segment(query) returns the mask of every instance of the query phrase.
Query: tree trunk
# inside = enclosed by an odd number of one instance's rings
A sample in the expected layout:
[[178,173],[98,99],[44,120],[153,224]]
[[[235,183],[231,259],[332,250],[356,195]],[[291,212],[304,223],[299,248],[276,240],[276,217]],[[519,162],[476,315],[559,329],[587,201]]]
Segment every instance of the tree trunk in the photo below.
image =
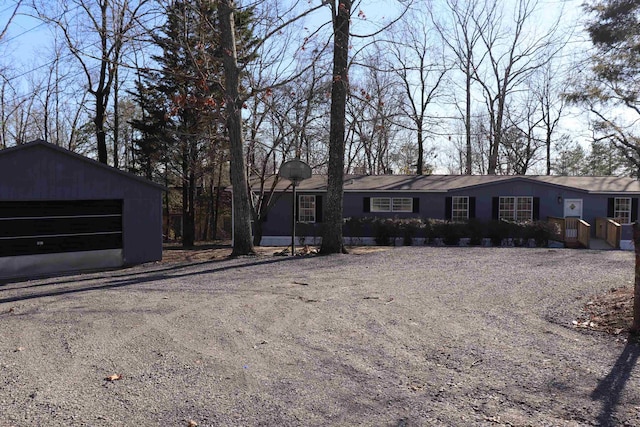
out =
[[424,165],[424,142],[423,138],[422,119],[418,124],[417,134],[418,146],[418,155],[416,171],[416,175],[423,175]]
[[223,60],[225,83],[225,107],[227,127],[229,139],[230,163],[230,175],[232,188],[234,224],[233,229],[233,245],[232,256],[247,255],[255,254],[251,233],[251,210],[246,172],[241,110],[243,102],[240,97],[239,88],[239,80],[240,72],[237,62],[237,55],[235,39],[235,29],[233,8],[235,7],[233,0],[219,0],[218,5],[221,35],[221,46],[223,54]]
[[633,316],[633,321],[630,330],[631,334],[640,334],[640,222],[636,221],[633,226],[633,237],[635,249],[635,276],[634,293]]
[[465,174],[470,176],[472,173],[472,150],[471,127],[471,70],[470,63],[471,59],[467,57],[466,70],[466,94],[465,127],[466,151]]
[[106,138],[106,133],[104,129],[104,125],[106,118],[106,103],[104,100],[105,95],[102,91],[94,93],[96,104],[96,113],[94,118],[94,122],[97,142],[98,157],[98,161],[104,164],[108,164],[108,158]]
[[352,4],[351,0],[340,0],[333,3],[334,11],[334,45],[332,90],[331,97],[329,150],[328,178],[326,213],[320,254],[342,253],[344,249],[342,239],[343,207],[344,158],[345,148],[345,127],[346,101],[348,93],[348,61],[350,12]]

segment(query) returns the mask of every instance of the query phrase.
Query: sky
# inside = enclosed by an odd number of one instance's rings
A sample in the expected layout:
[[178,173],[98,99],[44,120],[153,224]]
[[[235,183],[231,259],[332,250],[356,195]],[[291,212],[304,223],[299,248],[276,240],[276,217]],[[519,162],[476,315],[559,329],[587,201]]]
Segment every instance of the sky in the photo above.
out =
[[[5,39],[0,48],[0,53],[6,62],[8,57],[13,68],[17,70],[16,80],[37,73],[40,68],[45,68],[48,62],[47,55],[53,40],[53,33],[47,26],[36,19],[22,13],[15,18]],[[586,49],[589,45],[584,34],[580,29],[579,22],[582,16],[581,0],[542,0],[544,15],[550,21],[562,10],[564,22],[576,28],[571,44],[577,52]],[[377,23],[386,21],[396,13],[388,4],[395,4],[387,0],[370,0],[362,2],[362,10],[366,19],[360,19],[352,26],[357,30],[362,30],[370,26],[375,27]],[[571,108],[563,119],[561,126],[565,132],[569,132],[575,140],[588,149],[590,142],[591,134],[588,128],[588,122],[586,117],[579,108]],[[13,1],[0,7],[0,25],[3,26],[13,9]],[[311,24],[325,22],[330,18],[328,11],[321,11],[309,20]],[[433,144],[440,146],[447,143],[447,137],[443,135],[432,140]],[[416,4],[424,3],[424,0],[416,0]]]

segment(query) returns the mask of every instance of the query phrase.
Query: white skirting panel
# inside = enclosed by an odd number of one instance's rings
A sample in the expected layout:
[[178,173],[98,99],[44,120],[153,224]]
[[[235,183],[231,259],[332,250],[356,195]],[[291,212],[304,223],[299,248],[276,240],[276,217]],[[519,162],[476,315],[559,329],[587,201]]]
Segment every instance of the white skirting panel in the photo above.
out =
[[621,240],[620,243],[620,249],[623,250],[634,251],[635,249],[634,245],[633,240]]
[[[260,243],[260,246],[280,246],[285,247],[291,245],[291,236],[263,236]],[[344,237],[344,244],[349,246],[368,245],[376,245],[375,238],[371,237],[362,237],[356,238]],[[308,237],[296,237],[296,245],[299,246],[305,245],[318,246],[323,242],[321,237],[306,236]],[[421,242],[425,242],[423,238]]]
[[37,255],[30,255],[10,257],[0,257],[0,279],[14,278],[33,277],[55,273],[78,271],[119,267],[123,265],[123,249],[110,249],[105,250],[74,252]]

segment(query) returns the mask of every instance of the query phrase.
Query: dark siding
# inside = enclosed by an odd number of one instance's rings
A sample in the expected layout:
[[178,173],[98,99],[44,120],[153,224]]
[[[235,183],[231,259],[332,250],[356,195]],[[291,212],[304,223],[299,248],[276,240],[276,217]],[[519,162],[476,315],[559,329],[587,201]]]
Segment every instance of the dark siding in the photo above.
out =
[[469,197],[469,219],[473,219],[476,218],[476,197]]
[[[0,155],[0,200],[6,201],[35,202],[45,202],[62,201],[67,206],[84,201],[73,208],[79,212],[94,203],[106,200],[122,200],[122,238],[123,258],[126,265],[160,260],[162,256],[162,188],[130,175],[45,143],[33,145],[28,144],[20,148]],[[102,206],[104,212],[108,212],[108,206]]]
[[608,198],[607,209],[607,217],[611,217],[610,218],[614,216],[615,203],[615,199],[613,198]]
[[451,220],[452,218],[452,197],[445,197],[445,212],[444,216],[445,220]]
[[318,222],[318,223],[323,221],[323,211],[322,200],[322,196],[318,195],[316,195],[316,222]]

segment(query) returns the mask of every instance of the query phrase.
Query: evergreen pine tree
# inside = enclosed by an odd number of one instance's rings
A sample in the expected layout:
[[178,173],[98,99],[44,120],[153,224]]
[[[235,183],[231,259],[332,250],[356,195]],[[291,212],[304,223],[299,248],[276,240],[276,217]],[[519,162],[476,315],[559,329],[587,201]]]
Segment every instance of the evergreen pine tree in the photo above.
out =
[[[160,34],[154,35],[154,41],[162,53],[152,57],[158,65],[158,70],[140,70],[141,80],[137,85],[135,96],[143,111],[143,117],[133,123],[140,135],[137,141],[138,164],[148,176],[154,168],[152,164],[158,165],[161,159],[165,159],[164,172],[175,171],[175,185],[182,189],[183,247],[193,246],[195,239],[195,201],[197,180],[204,170],[204,159],[218,157],[205,155],[212,150],[225,148],[220,146],[223,123],[220,112],[224,97],[223,74],[220,47],[220,33],[215,24],[217,19],[216,3],[208,0],[176,0],[167,7],[166,21]],[[253,38],[247,28],[251,20],[251,11],[238,15],[242,22],[242,36],[237,39],[248,44]]]

